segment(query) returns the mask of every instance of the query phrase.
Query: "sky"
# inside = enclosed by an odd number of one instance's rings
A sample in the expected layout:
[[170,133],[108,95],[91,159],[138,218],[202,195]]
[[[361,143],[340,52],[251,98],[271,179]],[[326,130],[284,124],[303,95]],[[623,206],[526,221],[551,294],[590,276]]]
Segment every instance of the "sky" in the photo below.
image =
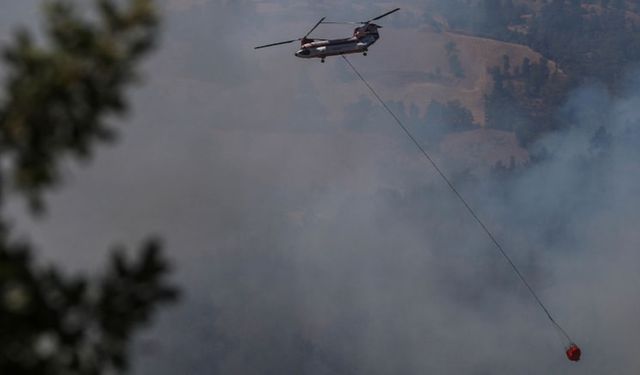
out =
[[[342,20],[364,20],[399,6],[404,10],[382,21],[382,38],[366,57],[354,55],[351,60],[385,98],[393,89],[393,75],[405,68],[410,51],[420,47],[420,39],[400,38],[420,28],[421,1],[264,1],[178,0],[161,2],[165,19],[161,47],[144,65],[144,84],[130,93],[132,111],[126,119],[112,119],[121,129],[119,143],[101,150],[90,164],[67,164],[65,184],[48,196],[49,208],[45,218],[34,220],[25,216],[19,203],[12,205],[18,231],[38,246],[42,263],[52,262],[73,272],[98,272],[113,244],[135,245],[151,234],[161,235],[175,267],[175,279],[185,292],[181,303],[162,311],[153,325],[140,334],[134,346],[132,374],[440,374],[636,374],[640,371],[638,321],[640,315],[638,235],[640,155],[636,149],[640,119],[640,81],[631,73],[627,90],[615,99],[598,83],[574,91],[558,114],[574,126],[546,136],[532,147],[551,156],[505,180],[486,174],[457,177],[452,155],[434,149],[436,158],[522,270],[559,323],[584,350],[583,360],[576,364],[566,361],[563,341],[486,236],[419,153],[338,57],[324,63],[294,58],[295,44],[257,51],[252,46],[302,36],[321,16]],[[37,27],[37,1],[6,2],[0,15],[0,34],[20,23]],[[593,146],[592,137],[603,124],[612,138],[605,151]],[[352,32],[349,28],[327,27],[320,36],[337,37]]]

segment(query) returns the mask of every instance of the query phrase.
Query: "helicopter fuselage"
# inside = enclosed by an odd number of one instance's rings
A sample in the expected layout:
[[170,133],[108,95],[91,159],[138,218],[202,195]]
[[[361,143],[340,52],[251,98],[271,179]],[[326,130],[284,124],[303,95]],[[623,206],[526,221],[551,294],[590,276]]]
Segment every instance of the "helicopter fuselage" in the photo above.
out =
[[295,53],[295,57],[306,58],[320,58],[324,61],[324,57],[332,56],[359,53],[366,53],[369,47],[375,43],[380,37],[377,28],[370,28],[366,31],[364,27],[355,30],[352,37],[343,39],[323,40],[314,40],[306,39],[302,41],[300,50]]
[[335,39],[320,39],[307,37],[321,24],[344,24],[345,22],[325,22],[325,17],[323,17],[301,38],[257,46],[253,49],[259,49],[287,44],[300,41],[300,49],[295,54],[296,57],[308,59],[311,58],[320,58],[323,63],[326,57],[331,56],[359,53],[367,54],[368,48],[376,42],[380,37],[378,30],[383,27],[373,23],[374,22],[400,10],[400,8],[396,8],[381,15],[362,22],[346,22],[348,24],[354,24],[359,25],[353,32],[351,38]]

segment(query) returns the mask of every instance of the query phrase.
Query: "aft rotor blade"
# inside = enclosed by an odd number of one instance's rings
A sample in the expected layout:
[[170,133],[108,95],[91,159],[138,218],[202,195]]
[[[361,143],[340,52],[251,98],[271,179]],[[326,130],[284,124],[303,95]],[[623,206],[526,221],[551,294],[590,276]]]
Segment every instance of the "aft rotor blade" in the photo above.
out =
[[313,27],[302,39],[306,38],[308,36],[324,21],[326,17],[322,17]]
[[275,46],[280,45],[287,44],[301,40],[302,39],[295,39],[293,40],[285,41],[283,42],[273,43],[265,45],[254,47],[254,49],[258,49]]
[[368,21],[367,22],[367,23],[378,20],[400,10],[400,8],[396,8],[396,9],[390,11],[384,14],[372,19]]

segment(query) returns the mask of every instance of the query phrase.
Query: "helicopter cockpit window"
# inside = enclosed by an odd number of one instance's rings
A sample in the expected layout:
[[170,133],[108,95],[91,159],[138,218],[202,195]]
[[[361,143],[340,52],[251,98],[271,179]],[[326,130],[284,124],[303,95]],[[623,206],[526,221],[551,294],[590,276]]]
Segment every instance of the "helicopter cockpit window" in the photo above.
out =
[[306,56],[310,55],[310,50],[308,49],[303,49],[298,53],[301,55]]

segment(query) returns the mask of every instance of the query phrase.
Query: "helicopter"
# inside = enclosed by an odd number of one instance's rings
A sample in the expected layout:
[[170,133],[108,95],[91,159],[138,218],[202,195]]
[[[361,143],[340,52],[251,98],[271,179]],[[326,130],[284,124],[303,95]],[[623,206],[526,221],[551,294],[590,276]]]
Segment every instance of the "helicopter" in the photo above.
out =
[[[361,53],[366,57],[369,47],[375,43],[380,37],[378,30],[383,27],[371,22],[373,22],[401,10],[397,8],[364,22],[325,22],[326,17],[321,18],[313,27],[310,31],[301,38],[258,46],[253,49],[260,49],[280,45],[292,43],[298,41],[302,42],[299,50],[295,52],[295,56],[301,58],[320,58],[323,64],[326,57],[346,54]],[[352,36],[348,38],[338,39],[325,39],[309,38],[309,35],[322,23],[327,24],[348,24],[359,25],[354,31]]]

